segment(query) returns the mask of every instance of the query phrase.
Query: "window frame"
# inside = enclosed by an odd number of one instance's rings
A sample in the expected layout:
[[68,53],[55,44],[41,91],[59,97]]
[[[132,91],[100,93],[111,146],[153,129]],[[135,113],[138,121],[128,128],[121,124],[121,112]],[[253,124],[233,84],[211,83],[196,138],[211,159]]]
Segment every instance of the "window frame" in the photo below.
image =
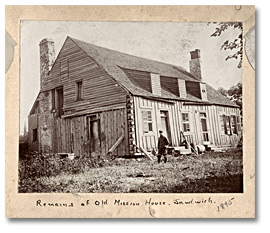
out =
[[[143,109],[141,110],[142,120],[142,127],[143,133],[150,134],[148,133],[152,133],[154,132],[153,129],[153,117],[152,110],[147,109]],[[147,114],[146,118],[144,118],[144,114],[146,113]],[[150,112],[150,116],[149,114]],[[147,127],[147,131],[146,129]],[[151,130],[149,129],[151,128]],[[150,126],[151,124],[151,127]]]
[[[219,115],[220,119],[220,123],[221,135],[226,135],[228,136],[237,135],[239,134],[238,121],[237,116],[234,114],[228,114],[228,115],[223,112],[222,111]],[[223,128],[224,126],[224,131],[222,130]],[[222,124],[224,125],[221,125]]]
[[[185,112],[181,111],[181,116],[183,131],[183,133],[188,134],[192,133],[191,132],[190,116],[189,112]],[[183,116],[184,114],[187,115],[188,120],[184,120]],[[185,131],[185,126],[183,125],[188,125],[189,131]]]
[[75,101],[80,101],[84,100],[83,91],[83,80],[79,80],[75,82]]
[[38,133],[37,128],[33,128],[32,131],[32,141],[34,142],[38,142]]

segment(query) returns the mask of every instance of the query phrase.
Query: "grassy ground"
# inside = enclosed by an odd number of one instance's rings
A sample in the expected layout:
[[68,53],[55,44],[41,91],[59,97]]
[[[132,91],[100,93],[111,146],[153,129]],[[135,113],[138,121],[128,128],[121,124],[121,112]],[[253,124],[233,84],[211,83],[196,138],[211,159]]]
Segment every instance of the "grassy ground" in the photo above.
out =
[[74,174],[71,172],[63,172],[55,176],[43,176],[27,181],[20,182],[19,187],[19,192],[38,192],[91,193],[152,193],[228,193],[243,192],[242,150],[238,149],[232,149],[224,153],[220,153],[208,152],[202,155],[196,156],[176,157],[168,156],[168,163],[163,162],[159,164],[155,161],[150,161],[146,159],[117,159],[102,167],[91,168],[85,171]]

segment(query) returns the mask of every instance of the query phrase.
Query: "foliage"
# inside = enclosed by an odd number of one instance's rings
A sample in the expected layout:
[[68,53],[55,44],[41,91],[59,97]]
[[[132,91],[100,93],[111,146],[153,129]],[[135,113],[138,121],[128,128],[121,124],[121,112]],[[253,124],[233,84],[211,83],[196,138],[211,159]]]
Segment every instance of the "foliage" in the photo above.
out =
[[234,58],[234,59],[238,59],[240,60],[237,67],[240,68],[242,67],[243,47],[243,39],[242,32],[243,27],[241,22],[220,22],[222,23],[218,23],[218,26],[215,31],[211,36],[212,37],[217,37],[224,33],[224,32],[230,28],[236,29],[240,29],[241,31],[241,32],[238,37],[233,40],[234,41],[227,40],[222,44],[220,50],[233,50],[235,51],[234,54],[229,55],[224,59],[226,60]]
[[92,168],[104,166],[108,161],[102,158],[76,157],[72,160],[68,158],[62,158],[57,154],[42,154],[34,152],[27,156],[20,156],[19,163],[19,192],[29,192],[29,190],[38,191],[37,185],[40,181],[41,178],[53,179],[51,178],[63,174],[76,174],[85,172]]
[[[159,164],[155,161],[151,161],[144,158],[134,159],[125,159],[119,158],[114,160],[109,163],[91,167],[91,163],[84,158],[82,163],[86,163],[85,167],[81,165],[76,165],[79,159],[75,161],[62,160],[53,156],[52,160],[57,159],[54,164],[53,160],[47,163],[52,164],[49,170],[52,175],[48,176],[49,172],[42,175],[35,173],[34,168],[27,167],[33,171],[29,173],[28,180],[21,177],[20,181],[19,192],[68,193],[133,193],[188,193],[215,192],[219,193],[232,192],[243,192],[242,180],[243,176],[242,155],[242,149],[231,149],[223,153],[208,152],[199,156],[182,156],[176,157],[168,156],[168,162]],[[37,159],[38,164],[32,165],[42,171],[40,167],[44,161]],[[72,166],[78,169],[73,170]],[[66,164],[63,167],[62,163]]]
[[232,101],[239,106],[241,115],[242,113],[242,83],[238,82],[235,86],[233,86],[227,90],[226,90],[223,88],[222,87],[218,88],[218,92],[227,97]]

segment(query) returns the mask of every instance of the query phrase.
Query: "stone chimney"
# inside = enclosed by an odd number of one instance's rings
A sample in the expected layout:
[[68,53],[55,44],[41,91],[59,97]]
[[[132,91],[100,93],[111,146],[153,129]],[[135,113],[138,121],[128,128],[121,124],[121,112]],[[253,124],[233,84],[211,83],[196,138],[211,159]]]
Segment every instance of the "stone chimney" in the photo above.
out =
[[39,45],[40,47],[40,88],[42,88],[48,74],[51,69],[53,64],[55,60],[55,56],[54,41],[51,39],[46,38],[42,40]]
[[201,69],[200,52],[200,50],[198,49],[194,50],[196,51],[192,51],[190,52],[191,58],[190,62],[189,60],[190,68],[190,73],[194,76],[195,76],[196,79],[200,81],[202,80]]

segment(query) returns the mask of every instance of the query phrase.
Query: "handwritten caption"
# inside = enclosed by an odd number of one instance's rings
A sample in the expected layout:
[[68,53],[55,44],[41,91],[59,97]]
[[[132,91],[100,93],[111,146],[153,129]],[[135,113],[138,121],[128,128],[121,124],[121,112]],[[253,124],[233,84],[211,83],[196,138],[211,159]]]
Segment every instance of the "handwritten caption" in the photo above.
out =
[[[165,200],[167,201],[158,201],[151,198],[147,199],[144,201],[137,201],[139,202],[132,201],[128,201],[120,199],[109,200],[107,199],[92,200],[88,199],[77,203],[71,202],[46,202],[40,199],[36,201],[35,206],[38,207],[68,207],[66,208],[79,207],[77,206],[84,208],[94,206],[147,206],[151,207],[152,206],[173,206],[208,205],[216,205],[216,203],[210,196],[209,198],[205,198],[197,199],[193,198],[185,200],[179,199],[172,199],[171,201]],[[217,205],[217,212],[219,212],[223,211],[233,204],[234,198],[234,197],[231,198]]]
[[220,203],[217,207],[217,211],[220,212],[222,211],[220,210],[224,210],[233,204],[234,197],[230,199],[229,200],[224,202],[225,203]]

